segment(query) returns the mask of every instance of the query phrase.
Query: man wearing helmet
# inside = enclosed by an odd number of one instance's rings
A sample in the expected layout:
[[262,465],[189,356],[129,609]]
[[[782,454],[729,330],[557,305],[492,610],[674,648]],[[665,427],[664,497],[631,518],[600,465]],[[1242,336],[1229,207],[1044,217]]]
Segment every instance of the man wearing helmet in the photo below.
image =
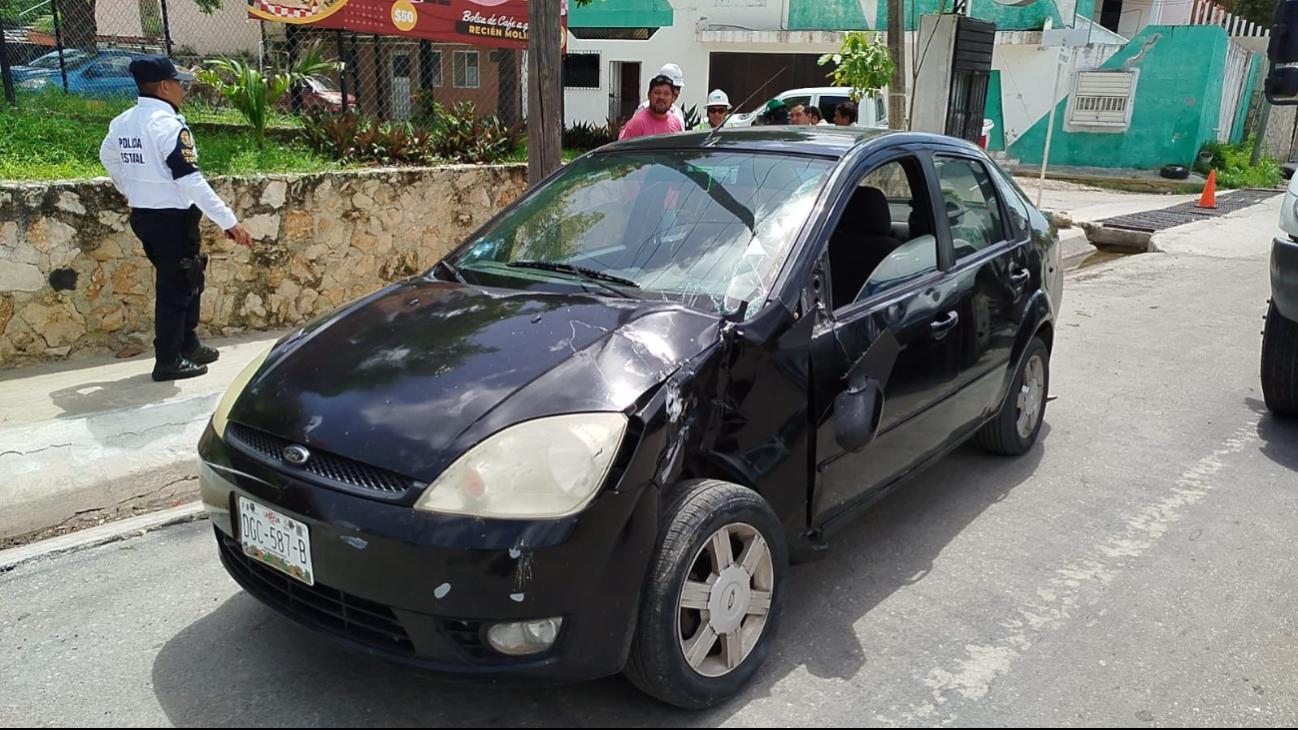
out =
[[709,94],[706,104],[706,118],[694,129],[708,131],[721,127],[732,110],[727,94],[718,88]]
[[[682,130],[686,128],[684,116],[677,103],[684,84],[684,77],[681,68],[676,63],[666,63],[655,76],[664,76],[671,80],[673,96],[673,102],[668,113],[678,119]],[[637,112],[648,108],[649,103],[647,99],[637,108]]]

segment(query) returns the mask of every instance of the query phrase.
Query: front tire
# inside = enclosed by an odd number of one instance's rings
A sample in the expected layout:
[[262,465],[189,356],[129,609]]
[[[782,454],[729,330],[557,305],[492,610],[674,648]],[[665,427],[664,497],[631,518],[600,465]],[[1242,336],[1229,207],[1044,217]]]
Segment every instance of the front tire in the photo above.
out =
[[976,439],[979,445],[992,452],[1007,455],[1016,456],[1024,454],[1035,444],[1044,420],[1049,384],[1049,350],[1039,337],[1033,337],[1019,365],[998,415],[978,432]]
[[1267,408],[1277,416],[1298,417],[1298,323],[1283,317],[1272,300],[1269,306],[1264,333],[1261,361],[1261,384]]
[[680,485],[670,496],[662,515],[660,541],[646,580],[637,626],[625,674],[638,688],[657,699],[685,709],[703,709],[736,696],[760,668],[772,644],[783,600],[788,557],[781,524],[768,503],[754,491],[726,482],[703,480]]

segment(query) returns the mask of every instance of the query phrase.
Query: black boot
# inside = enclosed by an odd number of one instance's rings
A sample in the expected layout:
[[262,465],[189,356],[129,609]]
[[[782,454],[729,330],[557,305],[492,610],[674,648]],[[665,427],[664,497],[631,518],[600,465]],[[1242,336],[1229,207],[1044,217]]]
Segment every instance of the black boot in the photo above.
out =
[[184,354],[183,357],[193,363],[200,365],[204,365],[214,362],[219,359],[220,354],[217,349],[204,345],[200,344],[193,350]]
[[182,357],[177,361],[169,364],[156,363],[152,375],[154,381],[163,381],[185,379],[205,375],[208,371],[207,366],[195,363],[186,358]]

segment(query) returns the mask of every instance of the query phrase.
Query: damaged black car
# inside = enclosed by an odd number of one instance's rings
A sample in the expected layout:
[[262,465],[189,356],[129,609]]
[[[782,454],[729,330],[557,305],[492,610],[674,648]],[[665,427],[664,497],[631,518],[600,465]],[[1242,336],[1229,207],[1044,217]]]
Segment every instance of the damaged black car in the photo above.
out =
[[651,696],[688,709],[710,706],[737,694],[759,669],[776,638],[792,563],[822,556],[838,527],[970,438],[996,452],[1017,456],[1031,449],[1043,425],[1062,273],[1056,228],[978,147],[945,136],[807,126],[643,137],[593,151],[544,180],[424,274],[383,288],[293,331],[248,367],[224,397],[199,445],[202,495],[225,569],[252,596],[342,646],[423,669],[496,683],[581,681],[623,672]]

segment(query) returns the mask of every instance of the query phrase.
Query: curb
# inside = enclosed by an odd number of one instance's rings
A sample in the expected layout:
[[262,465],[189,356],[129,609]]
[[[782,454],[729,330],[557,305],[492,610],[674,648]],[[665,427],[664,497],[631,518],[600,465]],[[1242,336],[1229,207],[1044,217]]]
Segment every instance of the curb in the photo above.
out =
[[5,507],[0,513],[0,540],[25,539],[44,531],[130,515],[197,498],[196,446],[221,395],[212,394],[103,412],[81,418],[59,419],[0,428],[0,473],[9,476],[0,485]]
[[26,563],[43,558],[110,544],[174,525],[207,519],[201,502],[194,502],[179,507],[143,515],[14,548],[0,551],[0,575]]

